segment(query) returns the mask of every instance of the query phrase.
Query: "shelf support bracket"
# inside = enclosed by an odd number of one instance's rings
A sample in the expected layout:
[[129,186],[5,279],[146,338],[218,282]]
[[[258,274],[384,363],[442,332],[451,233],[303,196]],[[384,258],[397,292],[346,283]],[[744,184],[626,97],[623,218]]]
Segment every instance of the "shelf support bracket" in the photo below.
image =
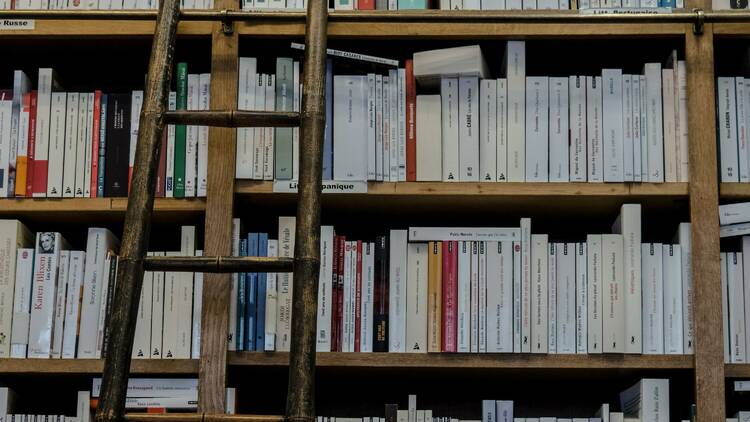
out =
[[233,35],[233,22],[229,15],[229,12],[226,8],[220,11],[221,15],[222,29],[224,35]]
[[693,33],[696,35],[702,35],[705,21],[705,14],[703,9],[697,8],[692,10],[695,14],[695,21],[693,25]]

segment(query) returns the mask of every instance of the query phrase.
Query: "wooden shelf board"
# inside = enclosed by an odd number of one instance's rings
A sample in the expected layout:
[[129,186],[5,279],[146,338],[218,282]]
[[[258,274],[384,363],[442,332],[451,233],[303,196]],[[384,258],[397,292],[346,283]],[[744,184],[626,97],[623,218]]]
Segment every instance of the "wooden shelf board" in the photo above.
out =
[[[694,368],[692,356],[612,355],[558,355],[506,354],[440,354],[350,353],[317,353],[316,364],[318,368],[359,368],[366,369],[379,368],[446,369],[558,369],[563,370],[586,369],[610,369],[619,370],[628,369],[633,370],[642,369],[657,370],[690,369]],[[229,366],[284,367],[288,365],[289,354],[278,352],[270,353],[248,352],[246,353],[230,353],[228,361]]]
[[[97,359],[0,359],[0,375],[100,375],[103,369],[103,360]],[[148,375],[182,375],[198,375],[198,360],[186,359],[171,360],[167,359],[150,359],[148,360],[133,360],[131,364],[131,374]]]
[[725,364],[725,377],[728,378],[746,378],[744,377],[750,378],[750,364]]
[[746,23],[733,22],[731,23],[713,23],[714,34],[719,37],[735,37],[750,36],[750,22]]
[[[0,216],[36,213],[115,213],[120,214],[125,212],[127,205],[127,198],[73,198],[57,199],[43,198],[37,199],[26,198],[22,199],[0,199]],[[205,199],[190,199],[160,198],[154,202],[154,212],[202,212],[205,208]]]
[[[45,38],[56,37],[127,37],[139,36],[147,38],[153,37],[155,24],[153,21],[113,20],[36,20],[34,30],[0,30],[0,35],[6,38],[11,37]],[[202,36],[209,37],[212,32],[212,22],[180,22],[178,28],[178,36]]]
[[720,183],[720,190],[719,194],[721,199],[750,199],[750,183]]

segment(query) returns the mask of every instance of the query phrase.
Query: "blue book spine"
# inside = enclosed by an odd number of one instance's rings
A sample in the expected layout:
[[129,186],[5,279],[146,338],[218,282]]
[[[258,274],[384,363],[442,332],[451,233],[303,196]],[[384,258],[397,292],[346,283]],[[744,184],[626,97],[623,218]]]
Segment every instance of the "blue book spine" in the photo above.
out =
[[413,9],[427,9],[427,0],[398,0],[398,10]]
[[322,180],[333,180],[333,103],[333,77],[332,60],[328,59],[326,62],[326,91],[325,96],[326,102],[325,106],[326,118],[324,138],[323,166],[322,173]]
[[[246,280],[246,286],[245,291],[246,295],[245,326],[246,330],[245,337],[245,351],[255,351],[255,335],[256,313],[257,289],[257,273],[247,273]],[[248,256],[258,256],[258,233],[250,233],[248,236]]]
[[[246,273],[239,273],[238,277],[237,318],[237,328],[236,351],[244,351],[245,317],[244,319],[246,305],[245,302]],[[247,239],[240,239],[240,256],[248,256],[248,250]]]
[[[257,280],[257,296],[256,307],[257,311],[256,322],[256,349],[260,350],[264,349],[265,343],[265,315],[266,283],[267,277],[266,273],[258,273]],[[262,257],[267,257],[268,239],[268,233],[260,233],[258,241],[258,252],[257,256]]]
[[97,183],[97,190],[96,197],[104,197],[105,171],[106,159],[105,161],[106,153],[106,134],[107,108],[108,98],[107,94],[103,94],[101,98],[100,125],[99,136],[98,166]]

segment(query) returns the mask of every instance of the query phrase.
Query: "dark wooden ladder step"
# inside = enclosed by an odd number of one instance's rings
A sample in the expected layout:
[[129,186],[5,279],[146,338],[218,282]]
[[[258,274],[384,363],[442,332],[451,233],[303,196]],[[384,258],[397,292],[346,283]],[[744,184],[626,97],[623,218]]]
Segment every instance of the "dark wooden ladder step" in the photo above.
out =
[[164,256],[149,256],[144,258],[144,270],[151,271],[192,272],[219,273],[250,272],[293,272],[293,258],[232,256],[203,256],[199,257],[187,256],[168,257]]
[[165,123],[170,124],[203,125],[217,127],[298,127],[300,123],[300,113],[296,112],[278,112],[256,111],[224,110],[198,111],[184,111],[169,111],[164,114]]

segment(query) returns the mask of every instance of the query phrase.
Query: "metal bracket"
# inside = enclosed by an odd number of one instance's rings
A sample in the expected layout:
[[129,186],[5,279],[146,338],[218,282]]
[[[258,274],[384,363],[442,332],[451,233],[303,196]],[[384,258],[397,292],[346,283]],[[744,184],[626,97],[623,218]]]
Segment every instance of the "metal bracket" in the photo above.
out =
[[220,13],[221,13],[222,30],[224,34],[225,35],[229,35],[233,34],[233,22],[230,18],[229,16],[229,12],[227,9],[223,9]]
[[693,25],[693,33],[696,35],[702,35],[705,21],[705,14],[703,9],[696,8],[692,10],[695,14],[695,21]]

